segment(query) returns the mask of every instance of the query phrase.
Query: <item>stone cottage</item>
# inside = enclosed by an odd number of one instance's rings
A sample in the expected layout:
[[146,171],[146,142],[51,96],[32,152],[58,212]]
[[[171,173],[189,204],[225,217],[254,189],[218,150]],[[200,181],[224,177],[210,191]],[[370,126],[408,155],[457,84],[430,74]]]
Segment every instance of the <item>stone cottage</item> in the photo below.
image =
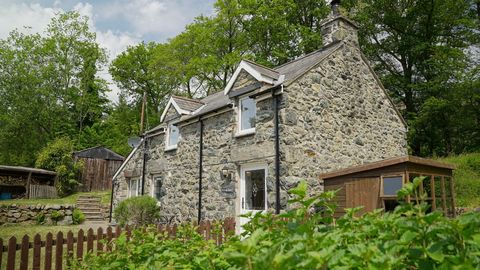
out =
[[[132,196],[148,194],[157,199],[161,207],[162,222],[181,222],[200,219],[216,220],[237,216],[242,213],[268,210],[277,212],[286,207],[288,196],[286,191],[304,178],[315,192],[323,190],[323,183],[317,179],[319,174],[334,170],[400,156],[407,154],[407,126],[359,48],[356,24],[334,11],[321,27],[325,47],[275,68],[269,68],[247,60],[241,61],[226,88],[222,91],[198,100],[172,96],[161,118],[161,125],[145,133],[139,146],[134,149],[114,176],[113,208],[120,201]],[[240,225],[245,220],[237,220]]]

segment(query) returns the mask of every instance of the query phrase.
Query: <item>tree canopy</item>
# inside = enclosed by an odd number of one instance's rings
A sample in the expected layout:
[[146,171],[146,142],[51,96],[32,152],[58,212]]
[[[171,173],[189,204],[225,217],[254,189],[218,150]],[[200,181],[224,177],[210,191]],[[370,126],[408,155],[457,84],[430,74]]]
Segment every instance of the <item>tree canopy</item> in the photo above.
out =
[[[163,43],[143,42],[127,48],[107,65],[106,51],[96,41],[95,33],[88,27],[87,19],[74,12],[61,13],[54,17],[45,33],[35,34],[23,34],[15,29],[0,44],[0,164],[33,165],[37,154],[49,143],[60,137],[70,137],[76,150],[101,144],[126,156],[130,150],[127,141],[128,137],[139,135],[142,97],[146,95],[147,129],[156,125],[170,94],[198,98],[223,90],[241,59],[249,59],[270,67],[279,65],[322,47],[320,24],[330,11],[330,7],[323,1],[309,0],[216,0],[212,16],[199,16],[179,34]],[[411,153],[422,156],[445,155],[480,150],[480,91],[479,40],[480,2],[476,0],[457,1],[450,0],[417,1],[399,0],[344,0],[341,11],[359,25],[360,47],[372,64],[409,125],[409,144]],[[110,88],[98,75],[98,71],[108,69],[120,91],[119,102],[108,102],[105,94]]]

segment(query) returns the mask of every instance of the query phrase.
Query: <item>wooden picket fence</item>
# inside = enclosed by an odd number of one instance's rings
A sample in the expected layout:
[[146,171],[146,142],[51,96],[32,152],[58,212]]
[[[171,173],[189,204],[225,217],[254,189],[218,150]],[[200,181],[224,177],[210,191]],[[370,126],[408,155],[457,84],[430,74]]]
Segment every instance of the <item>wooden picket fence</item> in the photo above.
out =
[[[36,234],[31,241],[28,235],[24,236],[18,244],[15,236],[12,236],[6,243],[0,237],[0,269],[12,270],[16,269],[16,262],[19,262],[18,269],[25,270],[30,269],[39,270],[43,264],[43,269],[48,270],[54,269],[61,270],[67,264],[67,260],[82,260],[87,253],[96,253],[97,255],[103,252],[108,252],[115,249],[113,240],[125,232],[128,238],[131,236],[133,228],[127,226],[123,229],[116,227],[113,229],[109,226],[104,233],[103,228],[98,228],[95,233],[92,228],[88,229],[86,233],[81,228],[76,236],[70,231],[64,236],[63,232],[58,232],[55,239],[52,233],[48,233],[45,240],[42,240],[40,235]],[[213,222],[207,221],[202,222],[197,227],[197,232],[207,240],[214,240],[217,245],[221,245],[226,240],[235,233],[235,222],[233,218],[228,218],[220,222],[220,226],[215,226]],[[159,233],[165,234],[171,238],[176,238],[177,225],[158,225],[156,228]],[[17,251],[20,251],[20,258],[17,257]],[[146,227],[141,230],[146,231]]]

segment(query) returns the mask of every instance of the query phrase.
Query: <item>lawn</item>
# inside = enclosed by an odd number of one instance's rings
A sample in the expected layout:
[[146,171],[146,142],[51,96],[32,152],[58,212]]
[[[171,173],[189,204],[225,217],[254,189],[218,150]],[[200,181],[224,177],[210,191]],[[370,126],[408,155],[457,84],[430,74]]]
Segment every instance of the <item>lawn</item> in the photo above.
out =
[[55,235],[60,231],[64,233],[64,237],[66,234],[70,230],[76,235],[80,229],[87,229],[90,227],[87,225],[80,225],[58,226],[34,225],[22,225],[20,226],[14,225],[10,226],[0,226],[0,236],[4,241],[8,241],[9,238],[13,236],[17,237],[17,242],[21,241],[21,238],[25,235],[29,235],[31,240],[37,233],[41,235],[42,240],[45,240],[45,236],[50,232]]
[[14,204],[21,205],[35,205],[39,204],[43,205],[64,204],[75,204],[79,196],[84,195],[88,195],[101,196],[102,200],[102,204],[110,205],[111,192],[107,191],[102,191],[100,192],[79,192],[62,198],[48,199],[25,199],[3,200],[0,201],[0,205],[10,205]]
[[456,168],[454,172],[456,192],[457,196],[457,206],[466,207],[480,207],[480,153],[471,153],[469,154],[465,154],[443,158],[438,158],[439,161],[449,163],[456,165]]

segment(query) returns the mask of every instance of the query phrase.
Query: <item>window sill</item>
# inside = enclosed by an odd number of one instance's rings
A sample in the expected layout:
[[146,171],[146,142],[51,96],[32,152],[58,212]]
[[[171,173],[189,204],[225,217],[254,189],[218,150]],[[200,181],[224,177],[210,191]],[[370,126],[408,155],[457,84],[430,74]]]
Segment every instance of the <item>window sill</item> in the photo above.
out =
[[164,151],[167,152],[172,151],[177,149],[177,145],[172,145],[174,146],[169,146],[165,147]]
[[247,136],[255,134],[255,129],[247,129],[249,130],[244,130],[236,133],[234,136],[236,138]]

